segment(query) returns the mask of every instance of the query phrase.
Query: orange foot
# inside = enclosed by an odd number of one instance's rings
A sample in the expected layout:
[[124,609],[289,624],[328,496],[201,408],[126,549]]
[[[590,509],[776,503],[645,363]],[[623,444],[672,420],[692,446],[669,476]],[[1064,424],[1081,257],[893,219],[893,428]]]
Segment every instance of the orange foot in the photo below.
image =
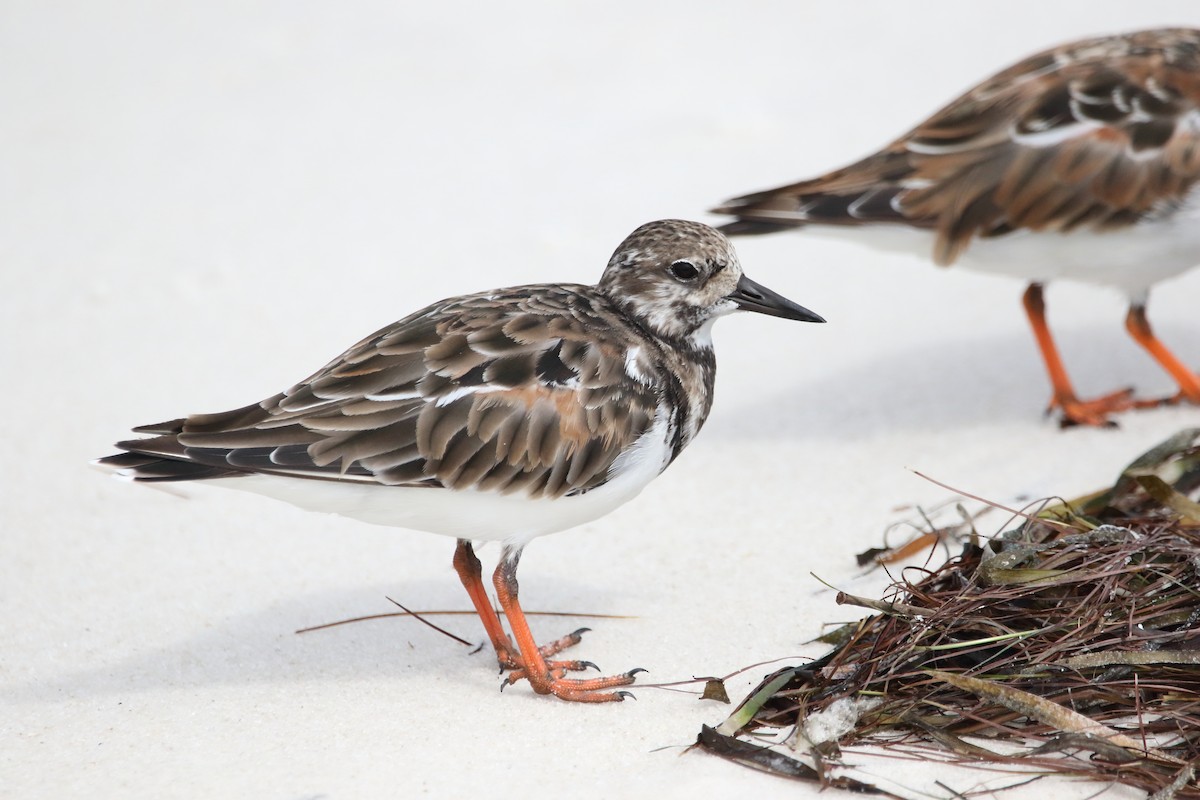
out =
[[500,689],[526,679],[536,693],[553,695],[565,700],[577,702],[617,702],[633,696],[630,692],[609,690],[633,684],[637,673],[645,671],[639,668],[616,676],[585,679],[567,678],[567,673],[599,668],[593,662],[578,660],[551,660],[555,655],[579,643],[587,628],[581,628],[541,647],[536,644],[518,600],[518,586],[515,574],[520,550],[506,548],[493,577],[498,599],[508,619],[516,644],[505,633],[498,615],[488,599],[481,578],[481,567],[468,540],[459,540],[454,565],[477,610],[495,650],[501,671],[510,670]]
[[636,674],[645,670],[638,668],[620,675],[587,679],[569,678],[565,677],[568,671],[581,669],[580,664],[596,667],[589,662],[551,662],[543,662],[542,667],[530,670],[520,666],[509,673],[500,690],[521,680],[527,680],[537,694],[550,694],[568,701],[592,703],[622,701],[626,698],[634,698],[633,694],[626,691],[611,692],[606,690],[634,684]]
[[1077,398],[1054,340],[1046,321],[1042,283],[1030,283],[1023,296],[1023,303],[1053,389],[1053,397],[1046,411],[1047,415],[1057,408],[1061,410],[1060,426],[1064,428],[1081,425],[1100,427],[1116,427],[1109,415],[1129,410],[1136,407],[1132,389],[1125,389],[1091,400],[1082,401]]
[[[553,642],[538,647],[538,651],[550,669],[563,672],[582,671],[589,669],[600,670],[593,662],[580,660],[560,661],[552,661],[548,660],[564,650],[582,642],[582,634],[592,629],[584,627],[570,633]],[[523,670],[524,666],[519,651],[506,636],[503,641],[495,646],[498,661],[501,671],[514,670]]]
[[[592,629],[583,627],[556,640],[538,648],[540,655],[545,659],[549,659],[566,649],[578,644],[582,641],[582,634]],[[501,671],[523,668],[519,653],[506,636],[502,646],[496,646],[496,652]],[[569,671],[582,671],[589,668],[597,668],[592,662],[582,661],[553,662],[562,666]]]
[[1195,403],[1200,401],[1195,401],[1187,394],[1181,391],[1176,394],[1164,397],[1150,398],[1141,398],[1134,401],[1133,406],[1136,409],[1149,409],[1173,406],[1189,402]]
[[1133,409],[1147,407],[1144,402],[1133,399],[1133,388],[1126,388],[1089,400],[1080,400],[1071,393],[1064,396],[1055,395],[1046,410],[1047,414],[1052,413],[1055,408],[1061,409],[1060,427],[1065,428],[1077,426],[1116,427],[1116,423],[1109,416]]
[[552,656],[579,642],[582,631],[576,631],[542,647],[536,644],[518,599],[518,586],[515,573],[521,551],[506,547],[493,577],[498,599],[504,611],[517,643],[519,655],[509,651],[503,655],[514,666],[501,688],[511,685],[521,680],[527,680],[537,694],[550,694],[568,701],[593,703],[622,701],[627,697],[634,697],[630,692],[608,690],[633,684],[637,673],[645,670],[638,668],[617,676],[582,679],[567,678],[566,673],[596,667],[589,661],[546,661],[547,656]]
[[622,700],[633,695],[628,692],[604,693],[607,689],[634,684],[636,674],[646,670],[638,668],[617,676],[588,679],[574,679],[565,677],[570,672],[578,672],[593,669],[599,671],[599,667],[592,662],[580,660],[548,660],[562,651],[579,643],[589,628],[581,628],[555,641],[537,648],[539,658],[531,670],[526,667],[523,660],[510,644],[498,650],[498,658],[502,670],[511,670],[502,685],[501,689],[526,679],[537,694],[551,694],[562,699],[579,702],[605,702]]

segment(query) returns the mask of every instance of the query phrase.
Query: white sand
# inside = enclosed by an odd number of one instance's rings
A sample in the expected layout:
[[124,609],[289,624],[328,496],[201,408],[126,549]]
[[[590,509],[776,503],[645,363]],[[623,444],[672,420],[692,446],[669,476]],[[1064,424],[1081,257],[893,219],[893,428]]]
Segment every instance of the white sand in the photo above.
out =
[[[202,488],[191,501],[105,478],[85,465],[134,425],[252,402],[289,385],[371,330],[444,295],[530,281],[595,281],[613,247],[638,223],[665,216],[697,217],[725,197],[828,169],[877,147],[984,75],[1042,46],[1107,30],[1200,22],[1195,2],[665,3],[430,4],[218,2],[161,3],[15,2],[0,7],[0,285],[5,443],[0,609],[0,794],[6,797],[249,798],[744,796],[816,797],[817,791],[681,750],[729,708],[653,688],[636,689],[637,702],[587,708],[534,696],[525,685],[500,693],[494,662],[408,619],[387,619],[297,637],[295,628],[390,610],[385,594],[419,610],[469,608],[450,565],[452,540],[304,513],[259,497]],[[860,594],[878,593],[885,576],[858,577],[852,554],[877,544],[902,503],[938,503],[949,495],[907,467],[996,500],[1087,492],[1108,482],[1126,461],[1200,416],[1195,407],[1128,415],[1119,431],[1060,430],[1039,415],[1049,392],[1018,302],[1022,285],[795,234],[741,243],[747,274],[828,317],[825,327],[743,315],[717,325],[718,398],[707,428],[678,463],[634,502],[599,522],[533,543],[521,567],[527,608],[637,616],[621,620],[537,620],[541,638],[592,625],[579,654],[611,672],[644,666],[643,683],[730,672],[760,660],[822,651],[803,644],[826,622],[853,618],[809,573]],[[1080,391],[1094,394],[1127,383],[1165,394],[1173,385],[1123,334],[1123,300],[1113,293],[1061,284],[1049,290],[1050,314]],[[1150,317],[1189,363],[1200,362],[1199,270],[1155,293]],[[939,778],[962,792],[995,777],[887,762],[875,769],[914,791]],[[1098,787],[1059,781],[1008,797],[1084,797]],[[478,620],[466,615],[439,621],[474,642],[484,638]],[[768,667],[729,682],[739,698]]]

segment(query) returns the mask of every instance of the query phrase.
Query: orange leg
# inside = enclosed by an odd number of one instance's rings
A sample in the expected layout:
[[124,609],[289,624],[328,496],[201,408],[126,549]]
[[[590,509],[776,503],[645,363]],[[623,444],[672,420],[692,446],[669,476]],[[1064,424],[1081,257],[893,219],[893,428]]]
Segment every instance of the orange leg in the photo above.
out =
[[1177,383],[1180,389],[1177,395],[1161,402],[1170,403],[1184,400],[1200,405],[1200,376],[1185,365],[1155,336],[1148,321],[1144,305],[1131,305],[1126,320],[1126,327],[1131,336],[1168,372]]
[[1042,284],[1031,283],[1024,294],[1023,303],[1046,367],[1053,389],[1053,396],[1047,411],[1058,408],[1062,411],[1061,426],[1066,427],[1075,425],[1114,426],[1108,415],[1133,408],[1132,389],[1125,389],[1087,401],[1082,401],[1077,398],[1045,319],[1045,309]]
[[571,661],[546,661],[547,650],[554,652],[556,646],[573,637],[578,642],[578,632],[558,641],[548,648],[538,648],[519,603],[516,571],[521,551],[506,547],[493,578],[499,601],[507,617],[520,653],[517,666],[505,681],[505,685],[510,685],[522,679],[528,680],[534,691],[540,694],[552,694],[562,699],[580,702],[602,702],[621,701],[631,694],[623,691],[610,692],[605,690],[632,684],[639,669],[615,676],[590,679],[573,679],[565,677],[566,673],[592,666],[589,662]]

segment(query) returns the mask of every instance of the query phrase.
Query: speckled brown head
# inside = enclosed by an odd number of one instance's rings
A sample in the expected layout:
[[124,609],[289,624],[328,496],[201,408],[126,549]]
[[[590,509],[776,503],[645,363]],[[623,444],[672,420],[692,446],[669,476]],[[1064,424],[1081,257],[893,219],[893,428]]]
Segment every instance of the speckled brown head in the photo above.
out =
[[698,339],[706,345],[708,324],[720,316],[741,309],[802,321],[823,322],[821,317],[747,278],[730,241],[717,230],[701,223],[683,220],[661,220],[641,225],[621,243],[611,257],[598,286],[622,311],[657,335],[671,340]]

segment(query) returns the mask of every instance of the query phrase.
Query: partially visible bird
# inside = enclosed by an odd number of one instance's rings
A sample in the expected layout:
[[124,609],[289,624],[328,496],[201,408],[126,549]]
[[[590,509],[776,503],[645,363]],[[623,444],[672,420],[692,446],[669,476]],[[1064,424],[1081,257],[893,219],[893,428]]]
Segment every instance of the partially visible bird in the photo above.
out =
[[1130,389],[1089,400],[1077,398],[1044,318],[1043,284],[1064,279],[1115,287],[1128,295],[1127,331],[1176,381],[1180,392],[1168,401],[1200,402],[1200,376],[1174,356],[1152,331],[1145,312],[1149,288],[1198,264],[1200,254],[1200,29],[1169,28],[1087,39],[1038,53],[987,79],[878,152],[841,169],[807,180],[729,200],[713,211],[738,218],[721,229],[728,234],[757,234],[810,225],[889,250],[930,255],[939,266],[952,264],[1026,279],[1024,304],[1054,389],[1050,409],[1059,408],[1062,424],[1104,425],[1112,413],[1155,402],[1134,400]]
[[[151,437],[117,443],[124,452],[97,461],[136,481],[204,481],[272,496],[298,505],[375,523],[451,535],[459,540],[453,563],[495,649],[501,668],[511,670],[504,686],[526,678],[536,692],[584,702],[621,701],[639,669],[611,677],[572,679],[566,675],[595,665],[551,659],[580,640],[580,630],[539,648],[518,602],[517,565],[523,549],[531,539],[596,519],[633,498],[674,460],[702,427],[712,406],[715,370],[711,331],[715,319],[740,309],[801,321],[824,322],[819,316],[746,278],[730,241],[701,223],[667,219],[640,226],[617,248],[597,285],[549,284],[521,286],[448,299],[429,306],[369,336],[290,389],[260,402],[224,413],[197,415],[134,429]],[[510,640],[488,596],[472,541],[502,541],[502,554],[492,582],[516,642]]]

